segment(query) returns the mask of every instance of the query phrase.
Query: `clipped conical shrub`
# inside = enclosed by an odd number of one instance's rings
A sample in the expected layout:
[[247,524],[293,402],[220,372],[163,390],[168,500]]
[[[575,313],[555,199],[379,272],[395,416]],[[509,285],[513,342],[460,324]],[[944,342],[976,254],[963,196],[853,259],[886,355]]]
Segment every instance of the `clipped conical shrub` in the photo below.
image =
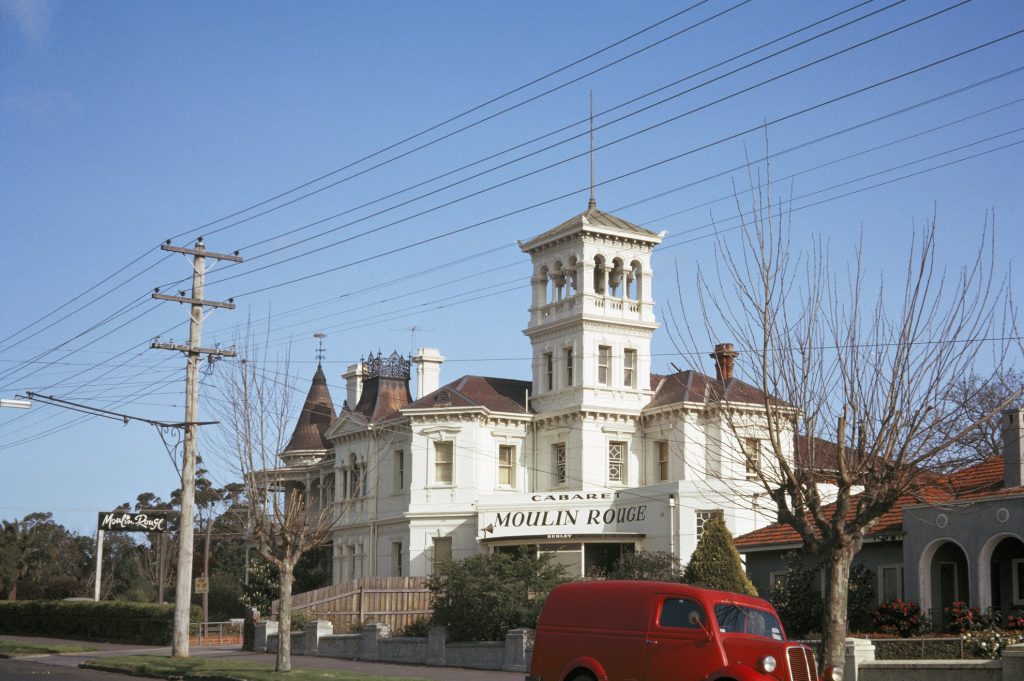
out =
[[757,590],[746,575],[740,556],[734,545],[732,536],[721,517],[711,517],[703,526],[703,532],[684,574],[684,581],[695,586],[757,596]]

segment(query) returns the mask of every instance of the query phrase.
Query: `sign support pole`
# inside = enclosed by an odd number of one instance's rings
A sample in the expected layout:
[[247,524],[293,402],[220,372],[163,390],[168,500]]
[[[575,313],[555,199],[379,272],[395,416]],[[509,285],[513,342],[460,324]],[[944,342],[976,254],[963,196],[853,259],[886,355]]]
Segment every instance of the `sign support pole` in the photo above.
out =
[[98,528],[97,533],[96,566],[96,575],[94,591],[94,601],[98,602],[100,599],[102,571],[102,561],[104,542],[104,531]]

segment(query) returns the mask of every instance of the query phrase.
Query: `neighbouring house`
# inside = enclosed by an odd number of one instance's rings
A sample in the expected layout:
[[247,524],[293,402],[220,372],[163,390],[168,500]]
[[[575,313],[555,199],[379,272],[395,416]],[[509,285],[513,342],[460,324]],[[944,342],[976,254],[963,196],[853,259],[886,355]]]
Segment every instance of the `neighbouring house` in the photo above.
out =
[[[730,344],[719,344],[711,353],[712,376],[693,370],[658,376],[651,371],[651,339],[656,330],[651,254],[664,236],[601,211],[592,202],[586,211],[519,245],[533,263],[526,335],[532,347],[531,380],[468,375],[441,382],[444,358],[436,348],[420,348],[412,358],[374,354],[344,372],[346,398],[336,417],[323,369],[319,365],[291,442],[281,454],[284,478],[334,509],[333,582],[365,577],[430,575],[436,563],[490,551],[527,550],[548,553],[577,577],[608,569],[625,553],[642,550],[670,551],[687,560],[707,520],[720,515],[734,534],[744,534],[768,524],[775,517],[754,476],[766,435],[763,393],[733,375],[738,354]],[[821,468],[828,463],[802,456],[799,465]]]
[[[937,479],[917,497],[904,497],[869,530],[856,561],[876,574],[876,602],[900,599],[915,601],[939,623],[942,610],[958,600],[985,611],[992,609],[1005,613],[1024,611],[1024,461],[1021,454],[1024,431],[1022,409],[1005,410],[1001,416],[1002,454],[948,476]],[[786,525],[774,524],[735,538],[737,547],[745,558],[749,576],[762,593],[768,594],[775,580],[785,574],[785,553],[802,548],[797,532]],[[816,558],[804,556],[807,565],[816,565]]]

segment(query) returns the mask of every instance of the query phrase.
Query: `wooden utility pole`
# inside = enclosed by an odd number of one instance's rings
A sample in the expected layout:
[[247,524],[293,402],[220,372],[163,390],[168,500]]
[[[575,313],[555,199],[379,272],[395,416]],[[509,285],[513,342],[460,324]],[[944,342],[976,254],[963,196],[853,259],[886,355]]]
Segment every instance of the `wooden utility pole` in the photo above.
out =
[[243,262],[237,252],[231,255],[207,252],[201,236],[193,248],[175,247],[168,242],[161,245],[162,250],[193,256],[192,296],[168,296],[155,291],[151,296],[155,299],[186,303],[191,306],[189,341],[187,345],[153,342],[152,348],[184,352],[187,357],[184,439],[178,557],[175,594],[175,604],[172,657],[189,658],[189,619],[192,591],[191,581],[194,550],[194,519],[195,473],[197,455],[196,434],[198,407],[199,364],[202,355],[236,356],[232,350],[201,348],[201,332],[203,317],[203,307],[234,309],[234,302],[216,302],[203,299],[206,258],[236,262]]

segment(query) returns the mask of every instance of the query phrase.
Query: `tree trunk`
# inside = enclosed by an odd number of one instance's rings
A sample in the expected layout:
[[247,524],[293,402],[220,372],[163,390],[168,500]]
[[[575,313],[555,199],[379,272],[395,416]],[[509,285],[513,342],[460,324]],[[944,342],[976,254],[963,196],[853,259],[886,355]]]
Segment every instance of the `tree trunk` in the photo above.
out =
[[293,576],[293,566],[291,561],[284,561],[280,568],[279,637],[275,671],[280,672],[287,672],[291,670],[291,611]]
[[824,616],[822,635],[822,668],[826,665],[834,665],[842,668],[844,661],[844,646],[847,629],[847,614],[849,579],[852,561],[857,551],[856,545],[851,544],[834,548],[827,554],[823,563],[825,573]]

